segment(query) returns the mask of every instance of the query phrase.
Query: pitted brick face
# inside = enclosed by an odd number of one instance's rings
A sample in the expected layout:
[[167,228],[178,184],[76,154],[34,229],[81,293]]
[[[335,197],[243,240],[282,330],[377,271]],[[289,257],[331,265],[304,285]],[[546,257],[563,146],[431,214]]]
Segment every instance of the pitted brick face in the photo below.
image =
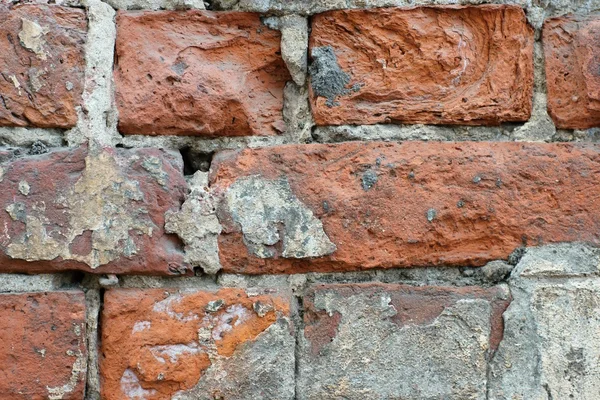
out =
[[509,303],[508,290],[500,287],[487,288],[469,287],[456,288],[427,286],[423,287],[389,284],[329,284],[315,286],[310,289],[305,299],[305,326],[299,353],[299,399],[405,399],[416,400],[433,398],[485,400],[486,396],[486,361],[494,352],[503,335],[502,314]]
[[[293,354],[293,336],[287,321],[289,314],[289,301],[280,295],[264,294],[250,295],[241,289],[222,289],[215,292],[123,289],[110,291],[106,294],[103,317],[101,374],[103,398],[108,400],[119,399],[137,399],[141,396],[147,400],[208,398],[220,392],[229,394],[226,398],[243,398],[245,376],[250,379],[253,374],[260,374],[252,363],[243,364],[244,355],[270,336],[283,335],[276,346],[270,349],[274,353]],[[286,357],[282,357],[280,367],[284,374],[293,373],[293,363],[286,364]],[[248,371],[227,377],[227,373],[233,373],[231,365],[236,364]],[[287,398],[285,390],[273,390],[280,395],[271,398]],[[232,378],[239,386],[228,389],[227,381]],[[261,368],[269,370],[269,364],[263,358]],[[274,388],[281,383],[274,381],[266,383]],[[212,381],[214,375],[221,376],[220,383]],[[261,356],[252,361],[261,365]],[[287,328],[277,333],[280,325]],[[197,392],[202,393],[200,397],[195,397]],[[265,394],[270,389],[265,386]]]
[[87,361],[85,326],[85,305],[83,292],[67,292],[7,294],[0,294],[0,364],[2,368],[2,378],[0,382],[0,399],[12,400],[48,399],[53,400],[82,400],[84,396]]
[[281,55],[280,46],[280,33],[262,24],[257,13],[216,13],[205,11],[183,12],[119,12],[117,20],[117,61],[115,75],[119,113],[119,130],[125,134],[229,136],[260,135],[275,135],[284,132],[283,111],[283,90],[286,82],[291,79]]
[[79,9],[45,5],[21,5],[9,6],[0,3],[0,103],[0,126],[33,126],[49,128],[69,128],[77,123],[77,108],[80,104],[83,87],[85,62],[83,50],[86,42],[87,28],[86,12]]
[[600,17],[578,15],[550,19],[545,22],[543,30],[543,38],[546,76],[548,92],[548,110],[557,127],[567,129],[582,129],[600,126]]
[[[412,142],[399,143],[354,142],[332,145],[292,145],[221,153],[215,157],[211,171],[211,189],[228,195],[253,176],[269,182],[285,180],[293,197],[286,204],[306,211],[294,211],[298,215],[311,215],[310,219],[290,218],[284,221],[255,225],[241,223],[226,201],[219,208],[219,218],[223,228],[219,241],[220,261],[224,271],[238,273],[300,273],[310,271],[343,271],[378,268],[461,265],[480,266],[492,260],[505,259],[518,247],[565,241],[600,243],[600,205],[595,199],[600,192],[595,178],[600,172],[600,146],[592,144],[458,143]],[[249,191],[246,202],[258,199],[265,205],[262,209],[274,211],[279,203],[275,196]],[[303,258],[286,256],[285,249],[290,246],[287,240],[299,248],[306,246],[325,250]],[[323,230],[318,244],[303,239],[302,231]],[[263,234],[263,248],[270,252],[255,252],[256,232]]]
[[311,66],[311,101],[314,118],[318,125],[406,123],[479,125],[496,125],[502,122],[528,120],[532,109],[533,69],[533,31],[527,23],[522,7],[495,5],[478,6],[452,6],[330,11],[313,17],[310,40]]
[[0,271],[44,272],[76,269],[99,273],[149,273],[169,275],[186,273],[189,269],[176,237],[166,234],[164,230],[164,215],[166,211],[177,208],[182,203],[186,187],[182,172],[183,167],[179,156],[165,151],[149,149],[134,150],[108,149],[90,151],[84,148],[60,150],[37,156],[17,159],[0,164],[2,190],[0,196]]

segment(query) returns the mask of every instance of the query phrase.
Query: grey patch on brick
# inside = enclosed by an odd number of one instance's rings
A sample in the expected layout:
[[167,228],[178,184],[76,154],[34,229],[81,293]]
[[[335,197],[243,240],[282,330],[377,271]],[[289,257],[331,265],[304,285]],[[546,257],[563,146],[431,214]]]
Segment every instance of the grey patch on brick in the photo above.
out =
[[309,68],[311,78],[310,82],[313,90],[316,96],[327,98],[326,104],[329,108],[340,105],[336,100],[337,97],[351,93],[351,90],[346,88],[350,81],[350,75],[343,71],[339,65],[333,47],[330,46],[314,47],[311,52],[312,62]]
[[373,187],[377,182],[378,180],[378,176],[377,172],[372,169],[368,169],[363,173],[361,181],[361,185],[363,189],[363,190],[367,191]]
[[430,322],[423,324],[408,323],[401,327],[390,319],[400,312],[390,303],[391,297],[385,291],[370,293],[357,290],[347,297],[339,295],[335,290],[322,289],[315,292],[314,307],[328,316],[341,315],[334,337],[315,355],[308,339],[302,336],[300,342],[298,400],[332,400],[336,399],[359,400],[395,399],[416,400],[429,399],[486,400],[486,387],[487,351],[489,346],[491,306],[488,301],[481,299],[461,299],[446,308]]
[[21,46],[34,53],[39,58],[42,60],[46,60],[48,56],[47,49],[46,51],[47,44],[44,37],[48,31],[37,23],[36,21],[32,21],[22,18],[22,25],[21,30],[18,35]]
[[29,194],[31,188],[30,187],[27,181],[23,180],[19,182],[18,187],[19,192],[23,195],[26,196]]
[[221,268],[218,251],[218,237],[222,229],[215,212],[217,200],[208,188],[208,176],[206,172],[197,171],[189,182],[190,188],[190,193],[179,211],[168,211],[165,215],[165,232],[174,233],[178,235],[184,243],[185,261],[194,266],[199,266],[208,274],[216,274]]
[[435,209],[431,208],[429,209],[428,209],[426,213],[426,217],[428,222],[432,222],[437,216],[437,212]]
[[225,195],[228,210],[234,222],[240,227],[246,245],[251,253],[262,258],[269,258],[277,255],[276,245],[281,242],[281,256],[288,258],[301,258],[318,257],[330,254],[336,250],[336,246],[331,242],[324,231],[321,221],[313,215],[312,211],[297,198],[292,191],[288,182],[285,178],[270,180],[257,176],[250,176],[237,179],[228,189]]
[[223,307],[224,303],[224,301],[220,299],[218,300],[214,300],[209,302],[205,308],[207,312],[213,313],[216,312]]
[[600,356],[600,282],[599,278],[600,250],[580,244],[561,244],[534,248],[528,248],[513,272],[509,281],[513,301],[504,314],[505,326],[504,337],[491,363],[489,393],[489,400],[536,399],[596,399],[600,390],[600,372],[597,367]]
[[[49,222],[44,208],[33,204],[30,208],[21,203],[15,203],[7,208],[11,218],[25,222],[25,230],[21,236],[12,238],[6,248],[6,254],[12,258],[30,261],[51,260],[60,257],[64,260],[75,260],[86,264],[93,269],[117,259],[122,255],[128,256],[136,253],[137,249],[132,237],[135,233],[151,236],[155,226],[151,219],[142,213],[133,213],[125,207],[133,201],[140,201],[144,198],[137,181],[125,179],[121,176],[117,162],[109,152],[103,151],[96,155],[88,154],[85,160],[85,168],[79,179],[58,202],[62,203],[68,216],[69,226],[62,236],[49,236],[46,229]],[[70,248],[72,242],[87,231],[91,231],[91,251],[87,255],[73,254]]]
[[289,319],[281,316],[276,322],[259,335],[254,341],[246,343],[237,350],[234,357],[228,358],[214,354],[210,354],[212,364],[203,374],[194,388],[175,393],[170,399],[175,400],[220,399],[242,400],[265,399],[292,400],[294,396],[295,383],[294,379],[295,367],[295,341]]
[[155,178],[158,184],[166,188],[167,184],[168,174],[164,171],[163,166],[162,160],[157,157],[152,156],[150,157],[146,157],[141,164],[143,168]]
[[270,28],[281,31],[281,49],[282,57],[295,83],[299,86],[303,86],[306,80],[307,68],[308,36],[308,22],[306,18],[296,15],[286,15],[281,17],[271,17],[263,19],[263,23]]

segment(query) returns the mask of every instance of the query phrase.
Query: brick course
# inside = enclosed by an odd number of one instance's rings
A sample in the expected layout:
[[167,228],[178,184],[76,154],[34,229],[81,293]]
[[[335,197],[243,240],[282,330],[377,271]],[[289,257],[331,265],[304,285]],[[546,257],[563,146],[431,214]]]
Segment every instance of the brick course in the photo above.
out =
[[600,327],[600,212],[599,77],[600,0],[457,4],[422,0],[407,8],[404,0],[80,0],[0,1],[0,379],[0,400],[322,400],[445,399],[449,400],[596,399],[599,391]]

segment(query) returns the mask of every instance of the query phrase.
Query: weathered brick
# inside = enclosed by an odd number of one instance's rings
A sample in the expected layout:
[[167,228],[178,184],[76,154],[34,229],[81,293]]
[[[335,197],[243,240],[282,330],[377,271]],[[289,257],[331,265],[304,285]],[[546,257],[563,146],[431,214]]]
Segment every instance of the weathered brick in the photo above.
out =
[[314,287],[305,299],[305,328],[301,343],[298,389],[299,399],[442,399],[486,399],[487,360],[502,338],[502,314],[509,302],[508,291],[502,288],[487,289],[472,287],[453,288],[439,287],[417,287],[389,284],[351,284],[347,285],[323,285]]
[[405,123],[493,125],[508,121],[525,121],[530,117],[532,106],[533,68],[533,31],[527,23],[523,10],[518,6],[484,5],[480,6],[453,6],[330,11],[313,17],[310,51],[313,60],[311,68],[311,101],[314,118],[318,125]]
[[569,16],[549,19],[544,23],[543,32],[543,39],[548,96],[548,111],[558,128],[575,129],[584,129],[600,125],[600,17],[596,16]]
[[290,312],[288,298],[272,291],[250,294],[241,289],[223,289],[216,291],[117,289],[106,292],[102,321],[101,376],[102,398],[107,400],[144,398],[148,400],[171,399],[294,399],[294,354],[295,342],[289,318]]
[[216,13],[204,11],[183,12],[119,12],[117,20],[117,62],[115,74],[120,131],[127,134],[149,134],[228,136],[255,135],[273,135],[284,131],[283,114],[283,87],[290,77],[280,53],[280,33],[263,26],[257,13]]
[[600,250],[579,244],[560,244],[528,249],[511,275],[509,283],[514,299],[504,314],[505,334],[490,365],[489,400],[537,399],[596,399],[600,388],[600,372],[597,367],[600,356],[600,320],[598,316],[600,312]]
[[493,143],[375,142],[363,143],[354,142],[338,144],[293,145],[225,152],[216,155],[211,170],[211,189],[222,196],[218,212],[223,231],[219,238],[220,261],[225,271],[240,273],[293,273],[309,271],[334,271],[436,265],[479,266],[496,259],[505,259],[518,247],[565,241],[580,241],[600,245],[600,188],[595,180],[600,172],[600,146],[593,144]]
[[4,400],[57,399],[69,400],[84,399],[85,380],[87,365],[87,354],[85,344],[85,305],[83,292],[67,292],[0,294],[0,363],[1,367],[0,398]]
[[74,269],[98,273],[182,274],[189,266],[184,261],[178,238],[164,232],[164,215],[167,210],[179,208],[186,190],[182,161],[179,155],[155,149],[105,149],[98,151],[89,151],[83,148],[56,150],[40,156],[10,159],[11,152],[0,152],[0,186],[0,271],[45,272]]
[[83,50],[86,39],[87,25],[86,13],[82,10],[57,6],[39,5],[12,5],[0,4],[0,81],[0,126],[32,126],[66,128],[74,126],[77,121],[76,107],[80,103],[83,86],[85,64]]

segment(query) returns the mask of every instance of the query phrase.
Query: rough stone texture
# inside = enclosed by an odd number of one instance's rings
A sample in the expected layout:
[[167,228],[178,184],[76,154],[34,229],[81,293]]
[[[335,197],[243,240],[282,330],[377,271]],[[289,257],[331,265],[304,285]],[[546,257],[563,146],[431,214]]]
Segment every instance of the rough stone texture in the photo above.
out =
[[314,119],[318,125],[393,123],[462,124],[469,125],[496,125],[502,122],[527,120],[531,114],[533,81],[533,30],[528,26],[522,8],[511,6],[486,5],[478,7],[426,7],[407,9],[347,10],[319,14],[313,18],[310,42],[312,61],[311,70],[311,101]]
[[600,390],[600,373],[598,369],[600,330],[600,284],[599,280],[600,251],[576,243],[572,245],[563,244],[554,246],[528,249],[513,273],[509,283],[514,300],[505,313],[505,334],[491,365],[489,400],[507,399],[576,399],[589,400],[596,399]]
[[2,365],[2,378],[0,382],[0,398],[19,400],[39,399],[60,400],[80,400],[84,398],[86,367],[85,324],[85,305],[83,292],[55,292],[45,293],[0,294],[0,365]]
[[165,230],[169,233],[176,233],[183,241],[185,245],[185,261],[192,265],[201,267],[205,273],[214,274],[221,269],[218,252],[218,236],[221,232],[222,228],[215,214],[216,200],[214,196],[208,189],[208,177],[206,172],[197,171],[190,182],[190,192],[179,211],[168,211],[165,216]]
[[558,128],[573,129],[582,129],[600,126],[600,16],[567,16],[548,20],[544,23],[543,36],[548,95],[548,110]]
[[166,211],[178,208],[182,202],[186,186],[182,173],[181,156],[155,149],[140,149],[136,150],[108,149],[89,152],[83,147],[78,149],[58,150],[37,156],[13,159],[13,152],[0,152],[0,182],[3,189],[0,196],[0,271],[44,272],[73,269],[102,273],[182,274],[191,268],[185,262],[176,236],[164,234],[164,215]]
[[280,17],[274,17],[266,18],[263,22],[272,29],[280,30],[282,34],[281,43],[281,47],[282,57],[286,64],[295,83],[299,86],[304,86],[308,69],[307,64],[308,34],[308,23],[307,19],[296,15],[288,15]]
[[600,227],[597,197],[600,193],[595,178],[600,171],[600,146],[579,144],[463,143],[406,142],[402,143],[351,142],[331,145],[294,145],[218,153],[213,160],[210,182],[212,191],[224,194],[217,213],[224,230],[219,239],[220,262],[226,272],[255,274],[281,272],[331,271],[435,265],[479,266],[496,259],[506,259],[516,247],[577,240],[598,244]]
[[197,9],[204,10],[205,8],[204,1],[200,0],[106,0],[106,2],[116,9],[133,10],[180,10]]
[[115,40],[116,40],[115,11],[107,4],[99,0],[85,0],[89,20],[88,39],[85,49],[85,81],[82,106],[79,110],[79,116],[77,126],[67,132],[65,136],[70,146],[74,147],[87,143],[103,146],[114,146],[120,138],[117,131],[117,114],[114,102],[114,93],[113,71]]
[[486,399],[486,367],[488,355],[494,351],[502,337],[502,313],[508,304],[508,291],[500,287],[488,289],[475,288],[415,287],[400,285],[357,284],[353,285],[317,285],[305,300],[304,329],[301,341],[298,389],[299,399],[369,399],[474,399]]
[[2,274],[0,277],[0,292],[5,293],[11,292],[16,293],[39,291],[51,291],[58,288],[60,286],[61,280],[59,276],[46,274],[34,275],[10,274]]
[[144,399],[148,400],[171,399],[183,400],[202,399],[294,399],[294,349],[295,345],[288,298],[271,290],[264,292],[247,292],[241,289],[222,289],[215,292],[203,291],[118,289],[108,291],[105,297],[103,316],[101,374],[103,399]]
[[[299,1],[281,0],[212,0],[212,8],[221,9],[259,12],[273,14],[280,14],[297,13],[303,15],[309,15],[331,10],[354,8],[360,9],[397,6],[406,7],[418,5],[430,5],[434,3],[438,5],[451,4],[478,5],[491,2],[491,0],[380,0],[303,0]],[[586,9],[593,8],[594,4],[598,9],[597,0],[586,1],[582,0],[571,1],[559,0],[545,0],[544,5],[549,8],[556,6],[559,10],[580,8],[571,3],[581,3]],[[530,0],[495,0],[494,3],[519,5],[523,7],[535,8]]]
[[0,126],[33,126],[51,128],[67,128],[75,125],[77,121],[76,106],[80,104],[84,75],[84,61],[83,50],[86,39],[87,22],[84,10],[45,5],[16,5],[11,7],[0,3],[0,54]]
[[117,62],[115,74],[120,131],[124,134],[233,136],[252,135],[275,135],[285,130],[283,119],[283,89],[290,76],[280,53],[280,33],[262,24],[257,13],[216,13],[205,11],[184,12],[119,12],[117,20]]

